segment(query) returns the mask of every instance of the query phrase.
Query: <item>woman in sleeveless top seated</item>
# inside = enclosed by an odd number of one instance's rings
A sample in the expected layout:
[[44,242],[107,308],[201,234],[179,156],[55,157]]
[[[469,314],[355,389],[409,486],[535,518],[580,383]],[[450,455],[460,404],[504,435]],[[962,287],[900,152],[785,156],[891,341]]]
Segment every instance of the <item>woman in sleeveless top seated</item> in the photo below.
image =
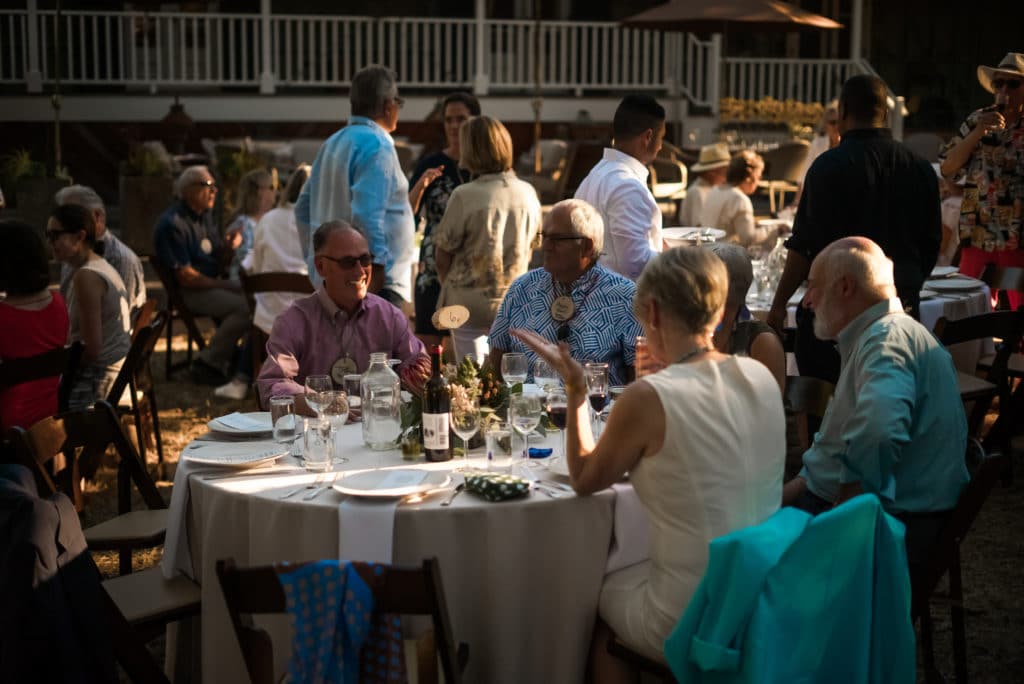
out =
[[722,260],[727,269],[729,285],[722,322],[715,332],[713,339],[717,350],[724,353],[751,357],[765,365],[775,378],[781,392],[785,391],[786,365],[785,351],[777,333],[763,321],[752,318],[743,321],[739,320],[740,314],[745,308],[745,300],[753,278],[752,264],[746,249],[737,245],[728,243],[715,243],[705,246]]
[[84,343],[81,363],[72,387],[68,405],[72,409],[87,408],[100,399],[106,399],[130,347],[130,323],[128,294],[120,275],[94,250],[103,243],[96,243],[95,225],[91,212],[80,206],[68,204],[58,207],[52,212],[46,231],[56,258],[72,267],[71,284],[67,293],[71,340]]
[[596,681],[624,681],[632,675],[625,663],[607,655],[607,638],[613,632],[631,649],[663,663],[663,642],[682,615],[706,568],[709,541],[741,528],[762,523],[780,507],[785,443],[783,405],[773,376],[763,365],[749,358],[726,355],[716,350],[711,337],[723,314],[728,284],[725,266],[711,252],[697,248],[675,248],[651,259],[638,280],[633,309],[642,323],[651,353],[665,368],[630,384],[614,405],[600,440],[596,444],[591,433],[583,368],[571,358],[565,345],[555,346],[531,332],[518,329],[515,334],[556,368],[564,379],[570,408],[566,428],[566,457],[573,487],[579,495],[591,494],[620,481],[627,472],[651,520],[649,560],[607,575],[602,588],[590,662]]

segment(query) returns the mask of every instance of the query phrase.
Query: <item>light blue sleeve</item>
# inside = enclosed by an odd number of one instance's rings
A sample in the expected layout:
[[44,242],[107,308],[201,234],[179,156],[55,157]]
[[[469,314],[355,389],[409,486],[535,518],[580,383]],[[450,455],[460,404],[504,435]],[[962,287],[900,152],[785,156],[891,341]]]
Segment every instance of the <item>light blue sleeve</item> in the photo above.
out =
[[364,233],[374,257],[374,263],[386,265],[391,263],[390,255],[385,233],[385,216],[388,203],[393,187],[394,159],[394,151],[387,147],[380,145],[361,153],[352,165],[351,206],[352,223]]
[[[294,209],[298,234],[304,257],[309,260],[312,250],[311,209],[311,190],[318,175],[318,164],[315,163],[310,176],[305,183],[295,204]],[[310,273],[315,272],[311,269]]]

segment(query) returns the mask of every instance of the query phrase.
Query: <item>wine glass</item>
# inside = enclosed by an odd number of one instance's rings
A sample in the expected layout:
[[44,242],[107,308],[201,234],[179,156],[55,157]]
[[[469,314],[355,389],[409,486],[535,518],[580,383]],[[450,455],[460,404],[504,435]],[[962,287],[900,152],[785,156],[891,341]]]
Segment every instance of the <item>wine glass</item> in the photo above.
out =
[[560,383],[560,376],[551,365],[542,359],[538,358],[534,363],[533,375],[535,384],[545,392],[559,387]]
[[321,393],[320,397],[322,402],[320,410],[322,420],[326,420],[331,425],[332,438],[334,442],[334,453],[333,464],[341,464],[347,462],[348,458],[339,455],[338,440],[339,431],[346,424],[350,408],[348,398],[344,391],[336,390],[329,390]]
[[549,391],[545,398],[545,407],[549,420],[560,432],[560,442],[561,446],[560,453],[563,459],[565,456],[565,451],[564,432],[567,420],[568,404],[566,393],[560,389]]
[[536,429],[539,423],[542,411],[541,399],[538,394],[522,394],[510,395],[510,419],[511,425],[516,432],[520,433],[523,439],[523,458],[525,463],[529,464],[528,455],[528,435]]
[[462,439],[463,445],[463,457],[465,464],[469,463],[469,454],[468,439],[472,438],[480,428],[480,420],[479,399],[475,397],[462,398],[453,396],[451,404],[451,426],[456,435]]
[[317,417],[322,419],[322,409],[328,398],[325,393],[333,390],[333,384],[330,375],[308,375],[305,380],[305,401],[312,411],[313,410]]
[[600,427],[600,417],[608,401],[608,363],[587,362],[584,367],[584,374],[586,381],[589,401],[593,412],[595,431]]
[[528,375],[529,364],[526,355],[522,353],[506,353],[502,355],[501,364],[501,370],[503,379],[506,385],[511,389],[515,384],[524,383]]

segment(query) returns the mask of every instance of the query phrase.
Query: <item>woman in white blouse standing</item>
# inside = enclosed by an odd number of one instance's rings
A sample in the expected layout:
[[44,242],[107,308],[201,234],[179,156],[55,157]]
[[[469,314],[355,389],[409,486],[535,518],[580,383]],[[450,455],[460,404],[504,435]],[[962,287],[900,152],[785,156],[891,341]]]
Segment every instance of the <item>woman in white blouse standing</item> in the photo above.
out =
[[444,215],[434,235],[437,272],[442,285],[437,307],[460,305],[467,307],[470,315],[467,324],[453,332],[453,341],[458,359],[472,353],[480,362],[489,352],[486,337],[507,289],[516,278],[527,271],[541,220],[541,208],[534,187],[518,179],[513,169],[513,148],[509,133],[501,122],[488,116],[477,116],[465,122],[460,129],[461,166],[469,170],[475,179],[456,188],[451,195]]

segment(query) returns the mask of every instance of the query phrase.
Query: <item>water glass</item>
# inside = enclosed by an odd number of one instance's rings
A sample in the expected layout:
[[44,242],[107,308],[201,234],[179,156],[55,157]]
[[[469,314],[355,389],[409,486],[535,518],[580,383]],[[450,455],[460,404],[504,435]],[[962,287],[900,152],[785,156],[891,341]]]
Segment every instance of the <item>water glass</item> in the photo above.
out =
[[293,441],[295,437],[295,409],[293,395],[278,395],[270,398],[269,403],[270,412],[273,429],[273,437],[276,442],[285,443]]
[[510,388],[516,384],[525,382],[528,375],[528,370],[529,366],[527,357],[522,353],[504,353],[501,359],[501,370],[503,379],[506,385]]
[[332,432],[332,438],[334,445],[334,454],[333,463],[338,464],[348,462],[348,458],[341,456],[337,447],[337,440],[341,430],[346,423],[349,413],[349,402],[345,392],[338,390],[333,390],[323,393],[324,403],[321,410],[322,417],[330,424]]
[[308,375],[305,380],[305,400],[310,409],[319,416],[326,399],[325,393],[333,389],[333,382],[329,375],[317,374],[319,375]]
[[510,396],[510,420],[512,428],[522,436],[523,445],[522,456],[524,462],[529,463],[528,456],[528,435],[537,428],[542,414],[542,404],[540,395],[517,394]]
[[304,420],[303,441],[303,459],[306,470],[319,472],[329,470],[332,463],[334,448],[333,432],[328,421],[316,418]]
[[559,387],[561,379],[557,371],[548,363],[542,359],[539,358],[535,360],[533,369],[534,383],[541,389],[546,392]]
[[343,389],[348,398],[350,414],[350,420],[357,423],[361,418],[361,406],[360,385],[362,376],[359,374],[346,374],[343,379]]
[[469,397],[464,401],[460,400],[453,396],[451,406],[451,422],[452,430],[462,439],[463,447],[463,458],[465,463],[469,464],[469,453],[468,440],[476,434],[480,425],[480,419],[479,400],[475,397]]
[[488,463],[488,470],[493,471],[510,473],[513,461],[513,452],[511,431],[506,423],[499,422],[492,424],[485,434],[485,439]]

